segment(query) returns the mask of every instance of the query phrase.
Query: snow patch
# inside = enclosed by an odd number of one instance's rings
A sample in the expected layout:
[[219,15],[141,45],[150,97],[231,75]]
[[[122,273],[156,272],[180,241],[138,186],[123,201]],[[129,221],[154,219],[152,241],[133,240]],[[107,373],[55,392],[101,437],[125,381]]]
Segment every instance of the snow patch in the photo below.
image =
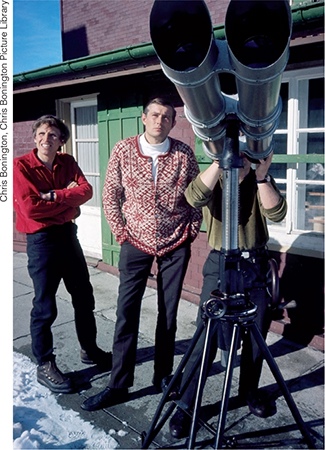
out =
[[29,358],[24,355],[14,352],[13,359],[13,450],[28,449],[51,449],[55,448],[74,449],[103,449],[107,450],[119,448],[119,443],[108,434],[80,418],[79,413],[72,410],[63,409],[57,402],[55,395],[48,389],[37,382],[36,373],[36,366]]

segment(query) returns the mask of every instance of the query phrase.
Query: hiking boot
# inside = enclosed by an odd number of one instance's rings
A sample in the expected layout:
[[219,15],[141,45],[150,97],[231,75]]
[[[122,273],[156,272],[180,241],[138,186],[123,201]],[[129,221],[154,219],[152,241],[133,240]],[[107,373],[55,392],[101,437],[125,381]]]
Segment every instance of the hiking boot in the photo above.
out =
[[37,381],[41,384],[49,388],[52,392],[57,393],[71,393],[73,389],[72,390],[71,380],[67,376],[63,375],[56,365],[55,360],[51,361],[47,361],[37,367]]
[[171,436],[177,439],[181,439],[188,436],[189,434],[191,423],[191,417],[187,414],[182,409],[178,408],[177,409],[173,417],[170,419],[169,426]]
[[[163,392],[164,393],[166,392],[171,381],[173,377],[173,375],[169,375],[161,378],[155,374],[152,381],[153,384],[159,393]],[[178,386],[176,385],[177,386],[174,385],[172,390],[170,392],[168,397],[173,400],[177,398],[178,398]]]
[[255,391],[249,391],[246,397],[246,402],[248,406],[251,413],[258,417],[262,418],[266,418],[276,413],[276,408],[275,410],[272,404],[263,391],[258,392],[257,390]]
[[107,371],[111,369],[112,367],[112,353],[110,352],[105,352],[99,348],[98,347],[93,350],[89,350],[88,353],[83,347],[80,351],[80,358],[82,363],[91,365],[95,365],[95,364],[107,370]]

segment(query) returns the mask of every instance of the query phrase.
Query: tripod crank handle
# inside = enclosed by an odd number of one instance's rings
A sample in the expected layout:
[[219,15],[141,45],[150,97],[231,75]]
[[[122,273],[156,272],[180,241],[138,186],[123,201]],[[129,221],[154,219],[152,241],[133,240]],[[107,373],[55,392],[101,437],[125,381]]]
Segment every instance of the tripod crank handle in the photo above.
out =
[[279,289],[279,284],[278,267],[277,263],[275,259],[272,258],[268,260],[267,284],[267,289],[269,294],[271,298],[271,305],[273,309],[276,309],[279,305],[280,300]]

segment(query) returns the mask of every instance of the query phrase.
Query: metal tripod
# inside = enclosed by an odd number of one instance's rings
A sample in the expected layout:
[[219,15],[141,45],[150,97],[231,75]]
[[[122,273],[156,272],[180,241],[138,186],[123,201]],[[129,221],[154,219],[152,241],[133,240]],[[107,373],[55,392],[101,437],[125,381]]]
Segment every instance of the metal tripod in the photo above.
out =
[[[257,306],[251,303],[241,288],[240,281],[241,272],[240,267],[241,256],[238,247],[238,202],[239,168],[243,165],[239,155],[238,130],[237,121],[230,121],[227,129],[223,153],[223,158],[220,164],[223,169],[223,196],[222,200],[223,228],[222,240],[223,244],[223,264],[221,264],[220,291],[212,293],[211,298],[203,305],[202,309],[205,320],[197,329],[188,348],[159,404],[149,430],[143,434],[143,449],[147,449],[150,444],[169,418],[177,404],[182,407],[181,402],[175,399],[182,397],[201,361],[199,375],[188,443],[188,449],[195,449],[195,442],[197,426],[200,421],[199,414],[204,386],[208,368],[208,361],[211,340],[219,321],[226,321],[232,324],[232,335],[222,394],[217,430],[213,429],[206,424],[200,423],[214,435],[214,449],[222,448],[234,363],[240,337],[240,333],[242,329],[249,331],[255,339],[278,384],[296,422],[309,448],[314,448],[314,444],[309,432],[297,408],[278,367],[267,346],[260,331],[255,322]],[[174,392],[184,369],[200,337],[205,332],[205,340],[202,354],[192,366],[186,379],[182,381],[182,386],[175,397]],[[158,424],[158,421],[165,405],[170,399],[177,401],[171,403]],[[239,275],[234,277],[234,273]],[[235,266],[237,270],[233,270]]]
[[[226,369],[219,416],[217,428],[215,433],[214,448],[217,449],[222,448],[225,424],[234,365],[241,329],[246,329],[253,335],[273,375],[276,380],[296,422],[309,448],[314,448],[314,444],[309,432],[300,414],[288,389],[284,379],[259,330],[255,322],[255,313],[256,309],[252,304],[252,308],[243,310],[242,313],[226,313],[221,320],[225,320],[233,323],[232,335],[228,360]],[[191,426],[188,448],[194,448],[195,444],[195,436],[197,425],[197,411],[201,402],[203,387],[199,386],[203,378],[199,378],[198,389]],[[210,339],[207,330],[206,341]]]
[[[218,449],[222,448],[224,436],[224,431],[236,353],[241,329],[247,329],[252,333],[262,352],[265,359],[268,364],[273,375],[276,380],[298,426],[307,444],[310,449],[315,448],[314,443],[289,391],[284,379],[255,322],[256,305],[243,309],[241,313],[237,311],[225,314],[221,319],[212,317],[215,313],[217,317],[219,313],[215,308],[214,300],[212,297],[204,306],[205,310],[209,309],[209,316],[205,328],[204,325],[198,328],[191,342],[190,346],[185,354],[159,404],[150,428],[145,437],[142,448],[146,449],[171,415],[177,403],[181,406],[181,403],[177,402],[170,405],[157,426],[156,426],[164,406],[171,399],[176,386],[178,385],[181,374],[201,334],[205,331],[205,343],[202,354],[202,359],[195,400],[187,448],[191,449],[195,448],[195,442],[197,427],[199,423],[199,414],[208,363],[208,358],[211,336],[214,332],[215,321],[222,320],[233,323],[232,335],[227,365],[226,369],[217,429],[215,430],[201,422],[202,425],[215,436],[213,448]],[[196,361],[182,387],[179,391],[177,397],[181,398],[200,362]]]

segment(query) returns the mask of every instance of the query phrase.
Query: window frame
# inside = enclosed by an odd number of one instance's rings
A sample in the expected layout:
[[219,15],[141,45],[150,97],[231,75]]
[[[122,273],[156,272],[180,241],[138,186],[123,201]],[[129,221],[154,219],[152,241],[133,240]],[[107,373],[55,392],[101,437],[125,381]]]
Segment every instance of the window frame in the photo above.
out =
[[[77,138],[77,127],[75,119],[75,112],[77,108],[80,108],[93,106],[98,107],[97,96],[86,100],[79,100],[75,99],[70,101],[70,116],[71,138],[71,142],[72,154],[78,163],[78,158],[77,145],[82,142],[97,143],[99,147],[99,137],[97,133],[97,138],[86,139],[84,138]],[[82,170],[87,179],[90,175],[91,176],[98,178],[100,187],[100,172],[86,172],[83,168]],[[101,198],[98,199],[98,204],[89,206],[87,202],[84,206],[99,208],[101,207]]]
[[325,128],[310,128],[300,127],[299,118],[299,83],[304,80],[308,81],[319,78],[324,78],[324,72],[322,67],[316,67],[312,68],[288,71],[283,74],[282,83],[288,83],[288,121],[286,129],[278,129],[274,134],[287,134],[287,154],[273,155],[273,162],[287,164],[287,175],[286,179],[276,179],[277,183],[286,183],[286,196],[288,204],[288,210],[285,229],[273,224],[269,224],[270,240],[269,248],[304,255],[319,257],[324,258],[324,234],[311,231],[295,229],[295,214],[297,214],[297,207],[295,198],[296,192],[296,187],[300,184],[308,184],[325,185],[325,181],[298,180],[296,164],[319,163],[324,164],[324,154],[299,154],[298,138],[303,132],[307,135],[311,133],[324,133]]

